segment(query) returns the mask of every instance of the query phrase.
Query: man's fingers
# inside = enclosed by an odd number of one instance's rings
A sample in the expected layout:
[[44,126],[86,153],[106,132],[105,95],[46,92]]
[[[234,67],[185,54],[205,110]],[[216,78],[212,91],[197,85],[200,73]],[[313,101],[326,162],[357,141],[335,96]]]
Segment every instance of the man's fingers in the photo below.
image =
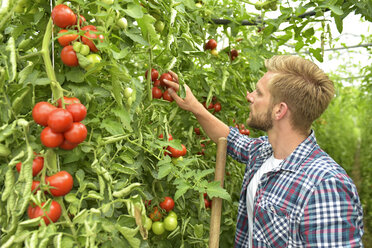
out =
[[171,81],[164,79],[163,81],[169,86],[176,90],[177,92],[179,89],[179,84],[172,81]]
[[167,72],[170,74],[176,83],[179,83],[178,79],[178,75],[172,71]]

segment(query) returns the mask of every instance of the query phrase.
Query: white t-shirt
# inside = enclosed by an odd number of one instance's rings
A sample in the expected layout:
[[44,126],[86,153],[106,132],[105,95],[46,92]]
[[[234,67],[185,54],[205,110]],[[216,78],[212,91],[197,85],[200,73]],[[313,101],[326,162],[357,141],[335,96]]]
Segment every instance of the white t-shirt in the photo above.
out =
[[262,176],[278,167],[282,160],[276,159],[275,159],[273,155],[267,159],[258,170],[253,177],[248,186],[247,191],[247,203],[246,201],[248,218],[249,240],[249,248],[253,247],[252,246],[253,230],[253,220],[254,198],[260,181]]

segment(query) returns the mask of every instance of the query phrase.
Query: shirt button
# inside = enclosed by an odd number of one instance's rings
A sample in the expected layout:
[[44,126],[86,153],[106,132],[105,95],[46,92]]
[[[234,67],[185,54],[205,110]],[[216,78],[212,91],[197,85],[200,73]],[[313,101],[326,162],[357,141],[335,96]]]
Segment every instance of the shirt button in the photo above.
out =
[[270,208],[275,214],[275,210],[273,206],[271,206]]

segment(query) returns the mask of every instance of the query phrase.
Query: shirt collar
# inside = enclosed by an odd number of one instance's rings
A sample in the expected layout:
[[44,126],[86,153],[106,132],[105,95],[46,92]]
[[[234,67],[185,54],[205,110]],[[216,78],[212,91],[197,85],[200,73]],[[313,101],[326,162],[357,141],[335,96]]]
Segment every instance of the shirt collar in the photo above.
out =
[[314,131],[312,130],[311,129],[311,133],[288,157],[283,160],[281,164],[281,168],[282,170],[286,170],[294,172],[297,171],[302,162],[305,158],[309,157],[310,153],[317,148],[317,144]]

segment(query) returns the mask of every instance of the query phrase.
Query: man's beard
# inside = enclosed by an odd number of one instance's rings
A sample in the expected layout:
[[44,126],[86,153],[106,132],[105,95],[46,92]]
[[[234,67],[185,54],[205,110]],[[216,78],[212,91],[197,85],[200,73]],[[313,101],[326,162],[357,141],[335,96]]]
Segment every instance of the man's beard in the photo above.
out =
[[273,121],[271,115],[273,108],[269,108],[267,112],[265,113],[260,114],[256,116],[251,114],[253,113],[251,111],[250,116],[247,121],[247,124],[249,127],[264,131],[266,132],[266,131],[270,130],[273,126]]

